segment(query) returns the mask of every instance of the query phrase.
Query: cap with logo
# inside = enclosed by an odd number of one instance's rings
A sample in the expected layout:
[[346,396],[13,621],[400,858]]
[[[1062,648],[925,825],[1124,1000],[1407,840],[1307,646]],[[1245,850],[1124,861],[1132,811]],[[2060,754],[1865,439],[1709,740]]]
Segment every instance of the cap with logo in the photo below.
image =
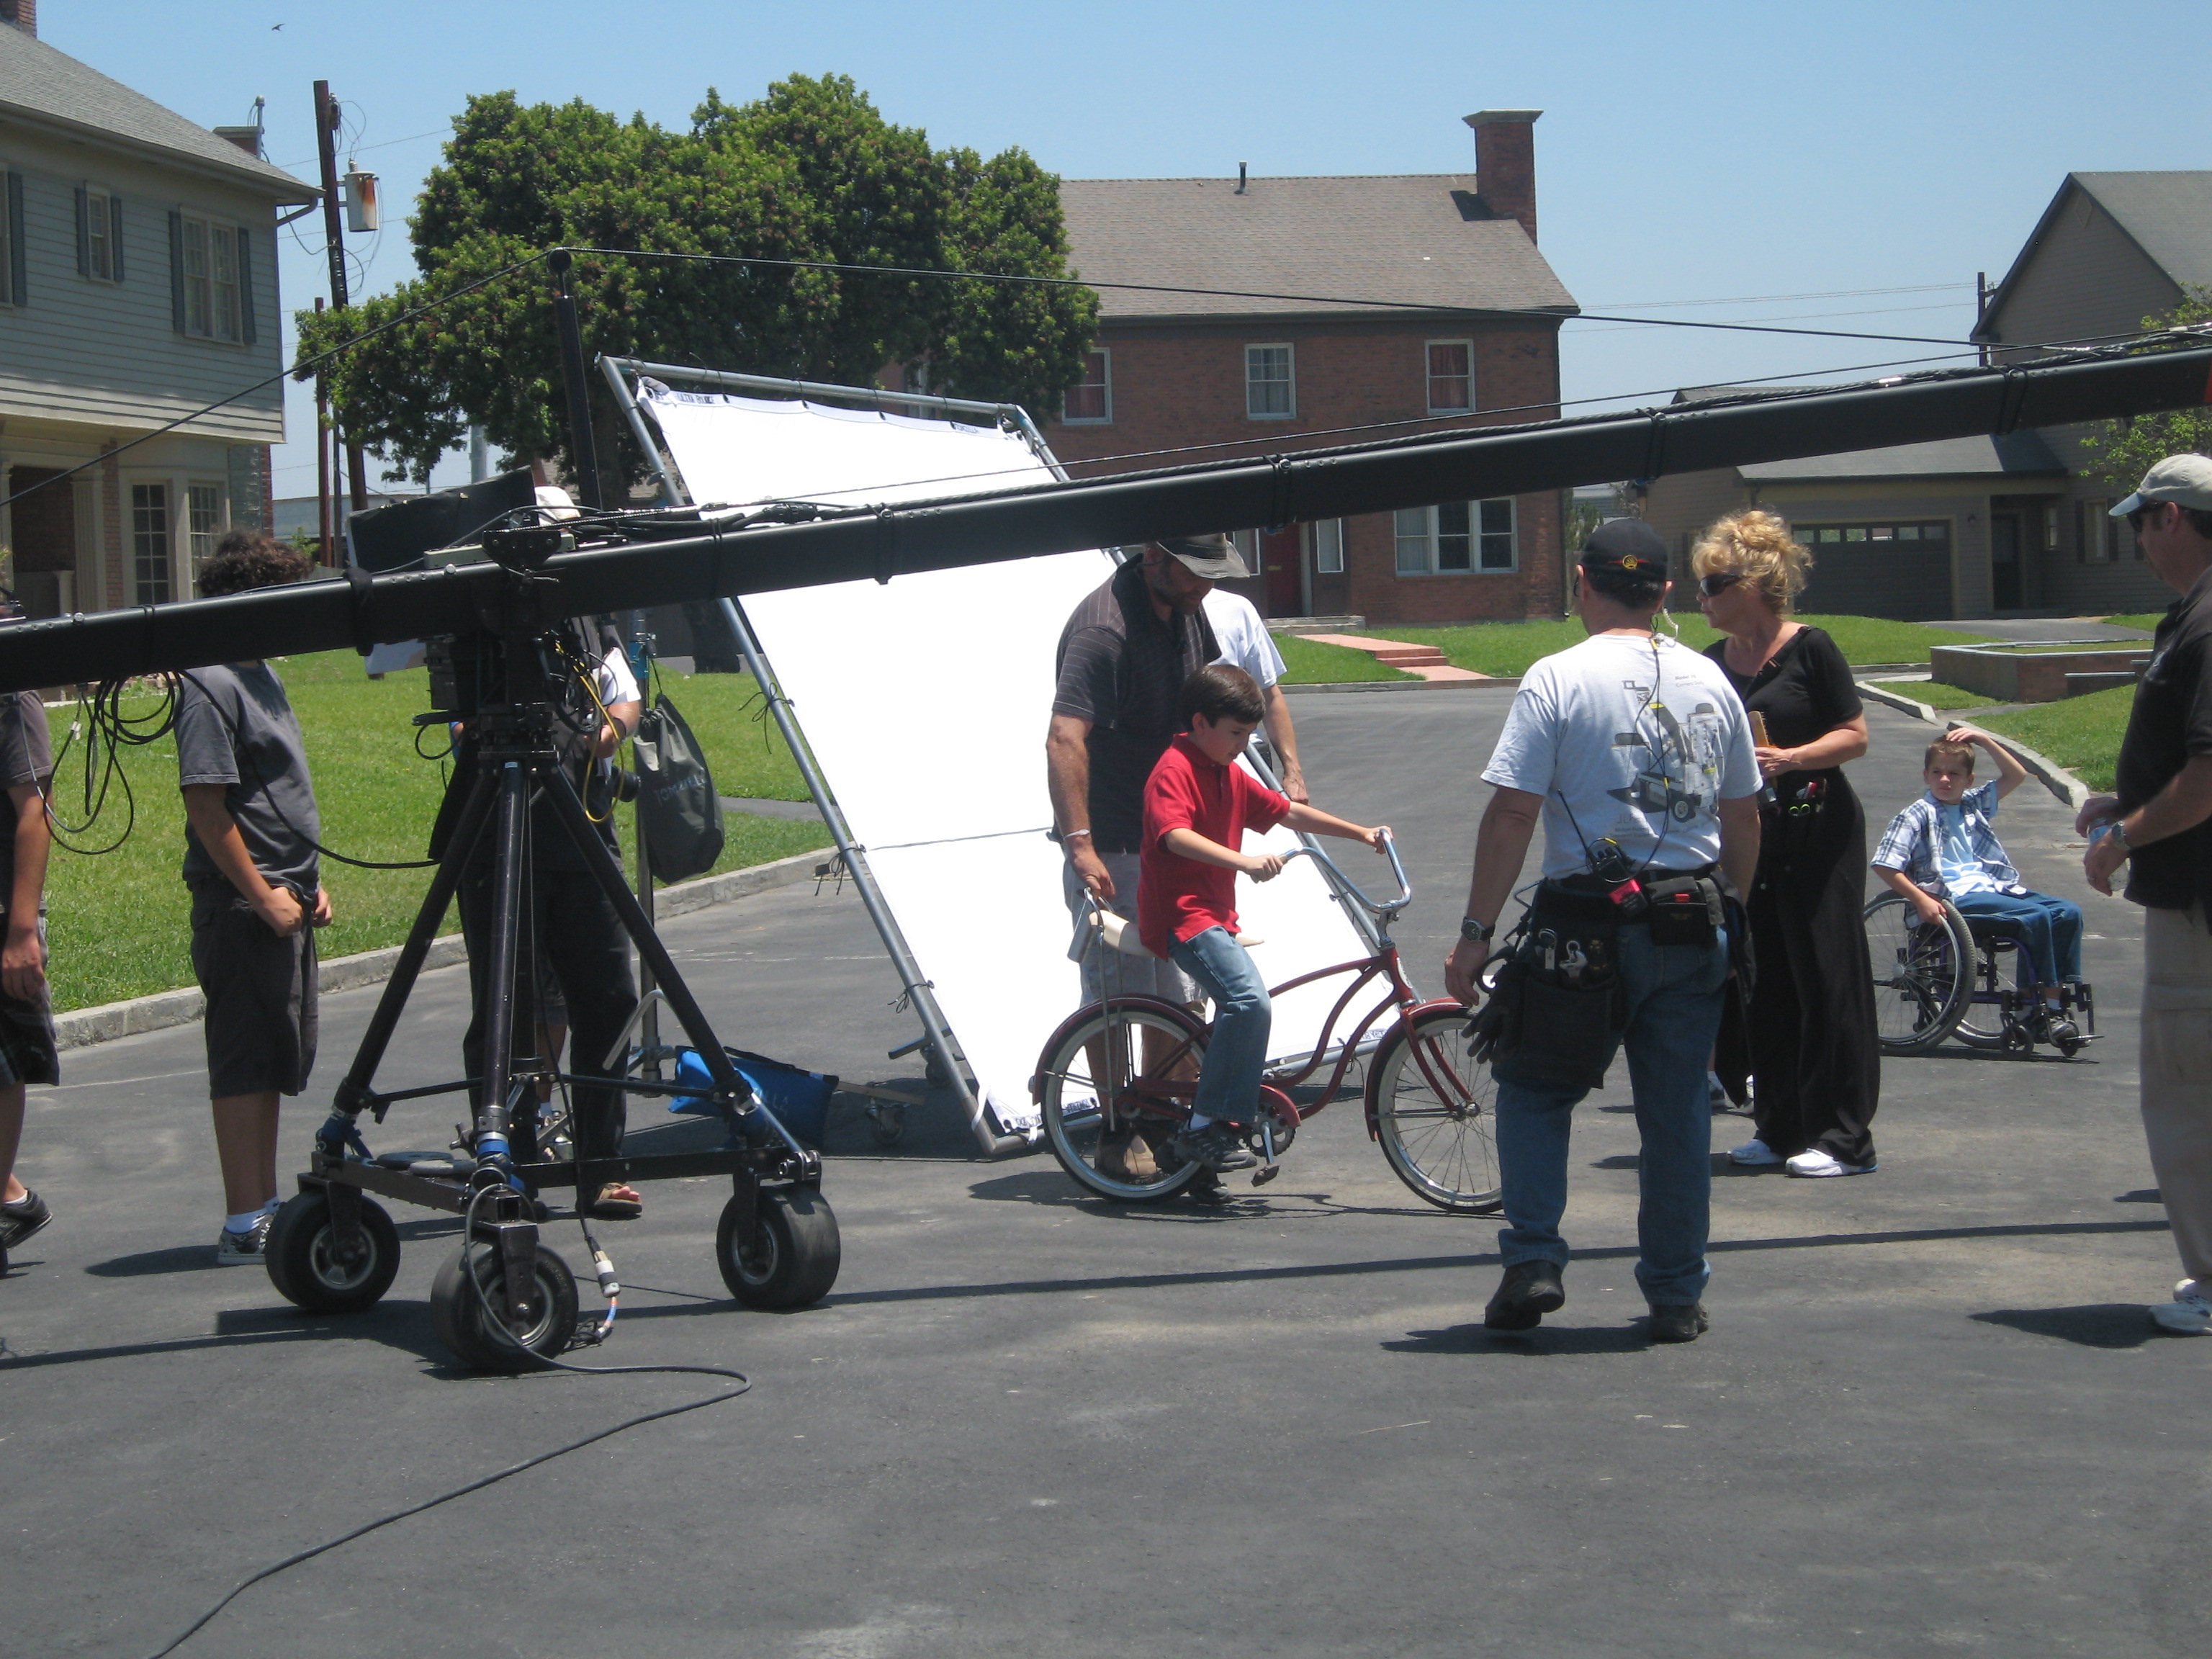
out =
[[2136,490],[2112,507],[2110,516],[2120,519],[2147,506],[2172,501],[2191,509],[2212,511],[2212,458],[2194,453],[2171,456],[2155,464],[2145,475]]
[[1229,536],[1218,533],[1206,536],[1160,538],[1157,544],[1196,575],[1210,581],[1247,580],[1251,574]]
[[1632,582],[1664,582],[1667,579],[1668,553],[1664,538],[1644,520],[1621,517],[1607,521],[1592,532],[1585,543],[1579,562],[1582,568],[1596,575],[1616,575]]

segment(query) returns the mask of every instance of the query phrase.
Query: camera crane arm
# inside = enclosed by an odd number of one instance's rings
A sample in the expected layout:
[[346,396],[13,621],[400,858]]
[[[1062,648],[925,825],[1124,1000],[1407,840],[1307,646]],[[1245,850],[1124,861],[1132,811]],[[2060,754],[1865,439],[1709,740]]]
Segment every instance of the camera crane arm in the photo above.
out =
[[623,515],[571,526],[607,538],[578,551],[556,552],[544,530],[487,535],[495,562],[295,586],[14,625],[0,636],[0,690],[116,679],[220,662],[480,630],[507,632],[526,614],[549,618],[956,568],[1255,524],[1279,524],[1673,473],[2196,407],[2212,402],[2212,343],[2183,333],[2165,350],[2110,348],[2009,367],[1946,371],[1803,393],[1774,394],[1158,470],[788,523],[757,519],[671,536],[687,508],[627,519],[653,525],[651,538],[624,541]]

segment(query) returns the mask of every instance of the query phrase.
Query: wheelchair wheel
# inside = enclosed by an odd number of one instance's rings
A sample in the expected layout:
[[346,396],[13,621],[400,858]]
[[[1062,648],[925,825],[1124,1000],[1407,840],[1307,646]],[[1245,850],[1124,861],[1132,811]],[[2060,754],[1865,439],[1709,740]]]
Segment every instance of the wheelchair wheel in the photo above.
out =
[[2004,1000],[2007,992],[2003,972],[2006,950],[2016,956],[2018,948],[2007,940],[1974,940],[1972,990],[1988,1000],[1969,1000],[1958,1024],[1956,1036],[1968,1046],[1991,1051],[2010,1048],[2021,1053],[2033,1047],[2032,1042],[2023,1043],[2013,1035],[2017,1021],[2008,1017]]
[[1467,1052],[1468,1010],[1455,1003],[1419,1009],[1385,1036],[1370,1064],[1368,1086],[1370,1121],[1389,1166],[1414,1194],[1441,1210],[1458,1214],[1493,1214],[1503,1206],[1494,1134],[1495,1084],[1487,1066],[1477,1063]]
[[1963,916],[1948,902],[1941,927],[1922,922],[1914,906],[1899,894],[1889,893],[1873,900],[1863,911],[1865,934],[1873,969],[1878,1041],[1881,1052],[1893,1056],[1928,1053],[1960,1026],[1974,981],[1978,956]]
[[1063,1024],[1045,1048],[1035,1083],[1048,1143],[1064,1170],[1081,1186],[1099,1196],[1125,1201],[1156,1201],[1178,1194],[1197,1176],[1198,1165],[1174,1164],[1165,1151],[1167,1140],[1187,1118],[1206,1043],[1206,1028],[1178,1006],[1151,999],[1125,998],[1087,1006]]

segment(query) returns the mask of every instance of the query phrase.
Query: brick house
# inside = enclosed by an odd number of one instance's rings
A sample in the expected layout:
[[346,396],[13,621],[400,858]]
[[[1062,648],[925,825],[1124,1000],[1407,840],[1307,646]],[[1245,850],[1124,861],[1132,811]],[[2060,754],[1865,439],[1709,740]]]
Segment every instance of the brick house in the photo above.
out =
[[[1079,477],[1199,459],[1262,455],[1436,430],[1543,420],[1559,412],[1559,325],[1578,307],[1538,251],[1532,127],[1540,111],[1474,114],[1475,174],[1066,180],[1060,186],[1074,271],[1092,282],[1299,296],[1276,300],[1101,286],[1101,328],[1084,383],[1072,390],[1047,439]],[[1360,614],[1374,623],[1442,623],[1557,613],[1563,589],[1561,492],[1558,491],[1238,532],[1260,574],[1244,588],[1267,617]]]
[[[203,128],[35,39],[34,0],[0,0],[0,499],[33,490],[0,514],[0,542],[27,611],[42,617],[192,597],[196,567],[226,528],[266,524],[270,502],[269,446],[284,435],[281,382],[201,416],[193,413],[283,369],[275,224],[279,204],[314,202],[318,191],[259,158],[256,128]],[[120,447],[184,416],[184,424],[125,450]]]

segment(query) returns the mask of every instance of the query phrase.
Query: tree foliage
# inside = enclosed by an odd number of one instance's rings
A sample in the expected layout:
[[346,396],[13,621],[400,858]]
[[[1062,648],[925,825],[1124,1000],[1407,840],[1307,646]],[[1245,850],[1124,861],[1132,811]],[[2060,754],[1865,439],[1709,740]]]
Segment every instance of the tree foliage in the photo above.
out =
[[[2157,460],[2188,451],[2212,454],[2212,410],[2197,408],[2126,417],[2100,422],[2081,441],[2089,461],[2106,481],[2130,491]],[[2186,285],[2184,301],[2170,313],[2142,319],[2145,331],[2212,322],[2212,288]]]
[[[923,131],[890,125],[848,76],[777,82],[759,101],[733,106],[710,88],[684,133],[574,103],[522,106],[510,92],[471,98],[409,223],[418,277],[345,312],[295,313],[303,357],[426,306],[432,308],[350,350],[325,368],[338,417],[350,434],[417,483],[473,422],[513,456],[551,459],[565,452],[568,431],[547,271],[541,262],[502,277],[495,274],[554,246],[1045,276],[1068,276],[1056,179],[1017,148],[986,161],[969,149],[933,150]],[[1096,330],[1096,295],[1083,289],[579,252],[573,271],[586,351],[867,386],[888,362],[924,365],[931,390],[1056,411]],[[618,455],[635,476],[641,461],[595,380],[594,427],[602,467]]]

